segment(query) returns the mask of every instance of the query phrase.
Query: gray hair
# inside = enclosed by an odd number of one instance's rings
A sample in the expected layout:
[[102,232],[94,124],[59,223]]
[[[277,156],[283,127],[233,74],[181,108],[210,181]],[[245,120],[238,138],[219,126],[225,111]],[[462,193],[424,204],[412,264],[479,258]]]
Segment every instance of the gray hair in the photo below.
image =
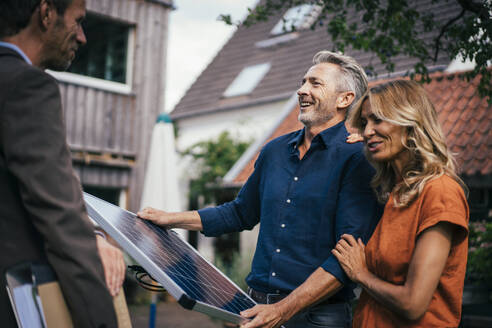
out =
[[317,53],[313,58],[313,64],[327,63],[336,64],[339,68],[340,74],[337,83],[337,91],[341,92],[348,91],[353,91],[355,94],[355,98],[347,110],[347,115],[352,108],[365,93],[368,87],[368,82],[367,77],[363,69],[354,58],[341,54],[324,50]]

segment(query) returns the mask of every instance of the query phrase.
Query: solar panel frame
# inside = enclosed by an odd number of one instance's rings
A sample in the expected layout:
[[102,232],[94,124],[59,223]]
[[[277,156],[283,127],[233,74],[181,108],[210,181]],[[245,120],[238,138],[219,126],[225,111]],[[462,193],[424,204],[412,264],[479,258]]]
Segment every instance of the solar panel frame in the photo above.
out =
[[[160,283],[178,302],[182,306],[187,309],[196,311],[227,321],[237,324],[245,323],[245,319],[238,314],[195,299],[191,297],[148,256],[123,233],[116,228],[110,220],[106,219],[94,203],[101,205],[116,207],[123,213],[128,213],[137,220],[139,220],[136,214],[118,207],[94,196],[84,192],[84,198],[89,216],[92,219],[96,222],[131,256],[149,273],[151,277]],[[239,294],[254,305],[257,304],[247,294],[223,273],[219,270],[187,242],[178,237],[187,250],[208,264],[213,271],[217,273],[228,283],[234,286]],[[166,229],[159,227],[159,229],[178,236],[176,232],[171,229]],[[143,222],[150,224],[147,220]],[[158,226],[152,224],[155,228]]]

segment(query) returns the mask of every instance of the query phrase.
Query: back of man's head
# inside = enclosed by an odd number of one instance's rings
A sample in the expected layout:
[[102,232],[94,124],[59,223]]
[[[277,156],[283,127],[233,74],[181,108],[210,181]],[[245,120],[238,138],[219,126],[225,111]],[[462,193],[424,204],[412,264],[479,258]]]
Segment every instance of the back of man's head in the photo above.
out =
[[365,93],[368,87],[368,82],[367,77],[363,69],[354,58],[344,55],[324,50],[317,53],[313,58],[313,64],[328,63],[338,65],[340,73],[338,77],[337,86],[337,92],[353,91],[355,94],[355,98],[347,110],[347,114],[357,102]]
[[34,12],[39,6],[41,2],[45,1],[53,5],[59,15],[63,15],[66,9],[69,7],[73,0],[0,0],[0,39],[16,35],[22,30],[27,27]]

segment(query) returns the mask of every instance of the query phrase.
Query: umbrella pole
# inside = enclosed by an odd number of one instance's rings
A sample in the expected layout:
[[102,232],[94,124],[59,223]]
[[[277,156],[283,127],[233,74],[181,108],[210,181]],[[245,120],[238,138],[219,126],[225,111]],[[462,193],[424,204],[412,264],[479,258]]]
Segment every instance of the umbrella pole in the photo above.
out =
[[149,328],[155,328],[156,316],[156,307],[158,298],[158,294],[152,291],[150,308],[149,319]]

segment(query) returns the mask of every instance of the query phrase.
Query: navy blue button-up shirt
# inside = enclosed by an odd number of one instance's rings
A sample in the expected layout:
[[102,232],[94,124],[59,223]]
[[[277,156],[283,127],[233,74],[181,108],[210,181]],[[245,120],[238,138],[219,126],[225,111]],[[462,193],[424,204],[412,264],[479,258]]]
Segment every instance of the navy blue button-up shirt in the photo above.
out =
[[336,259],[331,252],[342,234],[347,233],[351,234],[356,238],[360,237],[366,242],[372,233],[382,213],[382,207],[378,204],[374,194],[370,187],[370,181],[374,172],[362,153],[362,143],[346,144],[347,130],[342,122],[316,135],[303,159],[299,159],[298,146],[303,142],[304,130],[294,132],[275,139],[264,146],[255,164],[255,169],[239,193],[235,200],[216,207],[203,209],[199,211],[203,226],[203,233],[207,236],[217,236],[224,233],[251,229],[260,222],[260,228],[257,246],[252,265],[252,269],[246,280],[250,288],[267,293],[283,292],[288,293],[299,286],[320,266],[339,280],[346,286],[334,297],[344,301],[353,297],[353,287]]

